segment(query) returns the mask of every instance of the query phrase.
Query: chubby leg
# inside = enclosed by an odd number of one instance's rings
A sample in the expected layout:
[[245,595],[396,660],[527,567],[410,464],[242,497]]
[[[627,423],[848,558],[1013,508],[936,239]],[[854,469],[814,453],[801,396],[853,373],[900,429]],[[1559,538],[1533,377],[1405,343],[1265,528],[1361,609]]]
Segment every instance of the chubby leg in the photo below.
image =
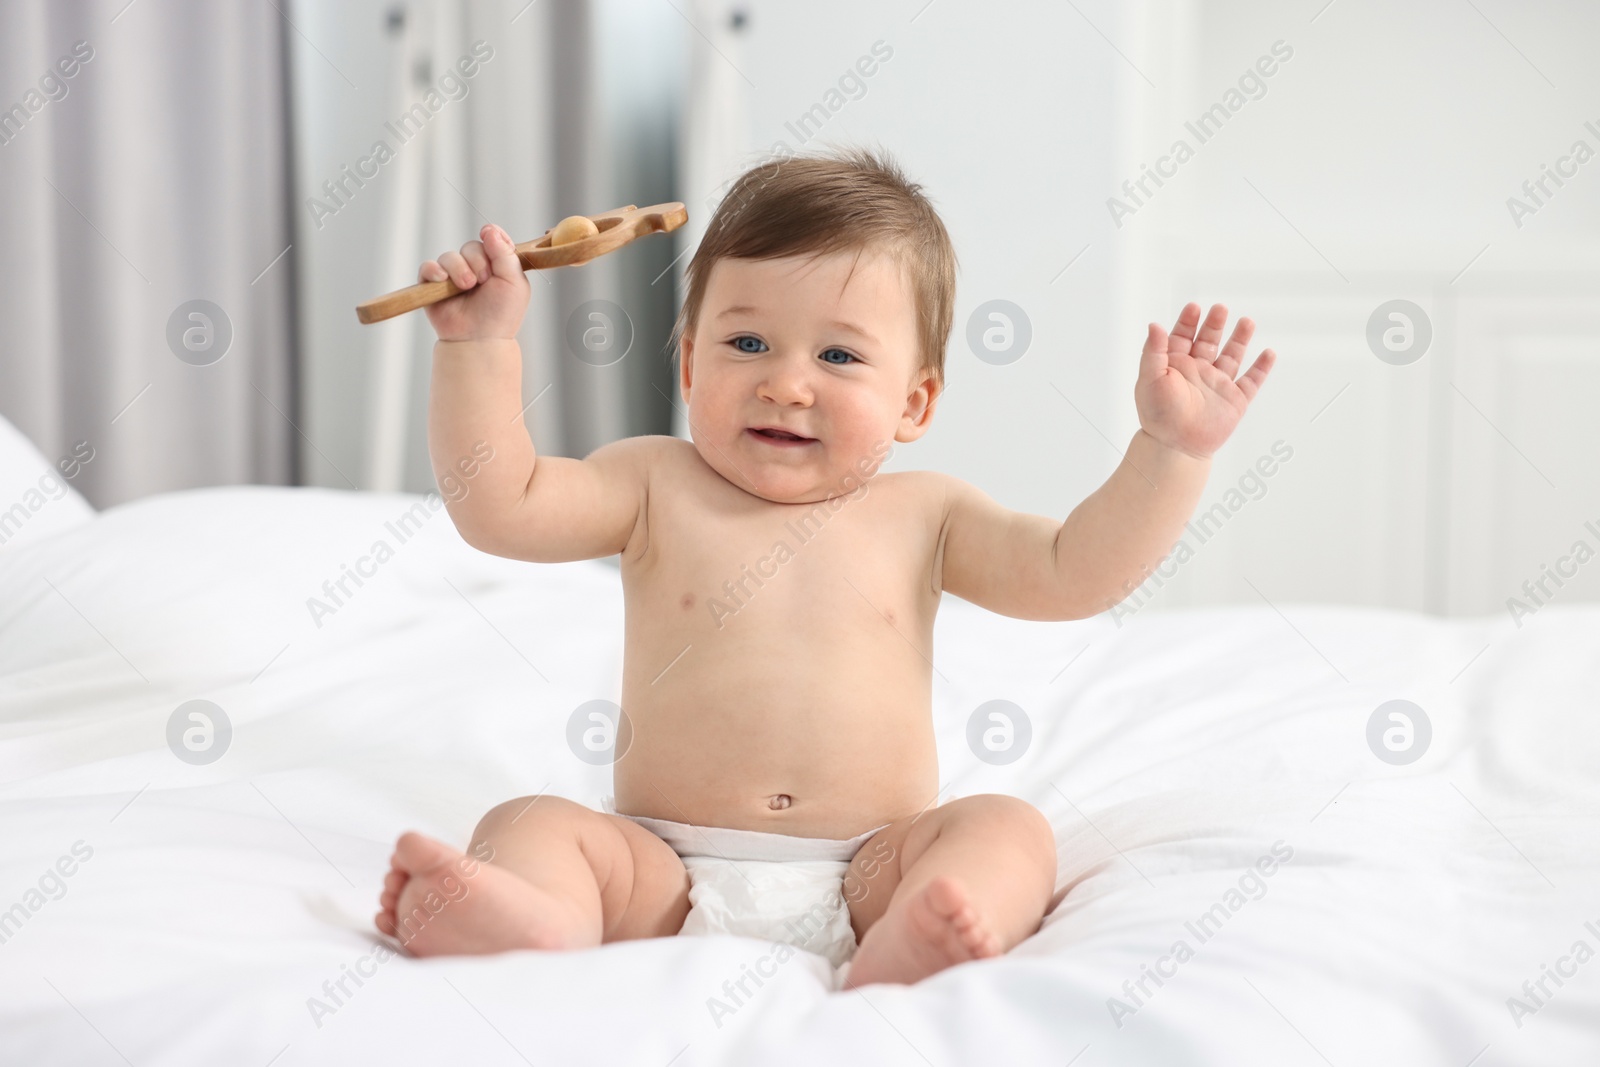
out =
[[895,822],[868,841],[853,860],[844,888],[859,946],[847,976],[847,988],[877,983],[912,983],[958,962],[1002,954],[1038,929],[1055,884],[1056,852],[1053,831],[1043,815],[1024,801],[1004,795],[976,795]]
[[414,955],[479,954],[526,948],[555,949],[590,947],[604,942],[677,934],[688,911],[688,876],[679,857],[663,841],[628,819],[601,813],[556,796],[516,799],[491,809],[478,824],[467,854],[418,833],[404,833],[397,842],[374,922],[380,932],[398,938]]

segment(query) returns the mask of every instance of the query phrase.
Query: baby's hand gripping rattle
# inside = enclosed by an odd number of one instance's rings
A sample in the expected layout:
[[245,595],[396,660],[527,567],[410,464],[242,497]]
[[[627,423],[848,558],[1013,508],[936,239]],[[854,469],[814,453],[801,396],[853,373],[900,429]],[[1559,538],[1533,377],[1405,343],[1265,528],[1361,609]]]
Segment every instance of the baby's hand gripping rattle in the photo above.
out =
[[[515,246],[523,271],[583,264],[647,234],[672,231],[688,220],[684,203],[672,202],[641,208],[629,205],[593,216],[570,216],[538,238]],[[400,314],[436,303],[462,292],[450,279],[437,282],[422,282],[367,301],[357,306],[357,316],[364,325],[379,322]]]

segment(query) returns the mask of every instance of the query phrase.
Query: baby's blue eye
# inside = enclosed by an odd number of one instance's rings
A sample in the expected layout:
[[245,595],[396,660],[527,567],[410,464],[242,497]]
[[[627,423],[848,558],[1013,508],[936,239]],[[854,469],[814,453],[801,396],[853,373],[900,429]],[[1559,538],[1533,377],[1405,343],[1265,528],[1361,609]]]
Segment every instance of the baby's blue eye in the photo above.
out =
[[840,349],[835,348],[823,351],[822,355],[825,361],[839,365],[845,365],[841,362],[831,360],[827,358],[830,354],[838,354],[845,357],[845,361],[853,361],[857,358],[850,353]]
[[[752,336],[745,335],[734,339],[733,343],[736,348],[743,352],[754,354],[764,350],[765,346],[763,342]],[[758,347],[747,347],[744,342],[750,342]]]

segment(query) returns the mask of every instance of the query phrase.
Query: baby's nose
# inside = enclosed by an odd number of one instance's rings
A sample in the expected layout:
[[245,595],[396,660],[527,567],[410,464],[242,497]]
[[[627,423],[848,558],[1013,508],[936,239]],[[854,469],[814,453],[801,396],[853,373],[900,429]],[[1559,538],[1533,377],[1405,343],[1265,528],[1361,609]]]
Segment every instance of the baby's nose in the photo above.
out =
[[805,371],[799,368],[790,366],[782,366],[774,368],[758,388],[758,392],[766,399],[782,403],[808,403],[813,393]]

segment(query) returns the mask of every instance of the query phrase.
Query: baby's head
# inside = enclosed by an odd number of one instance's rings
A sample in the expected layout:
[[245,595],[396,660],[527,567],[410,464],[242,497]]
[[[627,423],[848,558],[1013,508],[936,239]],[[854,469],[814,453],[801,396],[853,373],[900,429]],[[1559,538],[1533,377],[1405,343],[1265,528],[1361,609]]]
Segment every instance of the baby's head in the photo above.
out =
[[[771,501],[798,504],[851,493],[877,470],[895,442],[912,442],[926,432],[943,385],[944,351],[952,323],[956,260],[946,229],[928,199],[886,158],[856,149],[839,155],[784,158],[749,170],[738,178],[718,207],[687,270],[687,293],[674,332],[692,439],[704,460],[736,486]],[[758,430],[782,429],[810,440],[785,443]]]

